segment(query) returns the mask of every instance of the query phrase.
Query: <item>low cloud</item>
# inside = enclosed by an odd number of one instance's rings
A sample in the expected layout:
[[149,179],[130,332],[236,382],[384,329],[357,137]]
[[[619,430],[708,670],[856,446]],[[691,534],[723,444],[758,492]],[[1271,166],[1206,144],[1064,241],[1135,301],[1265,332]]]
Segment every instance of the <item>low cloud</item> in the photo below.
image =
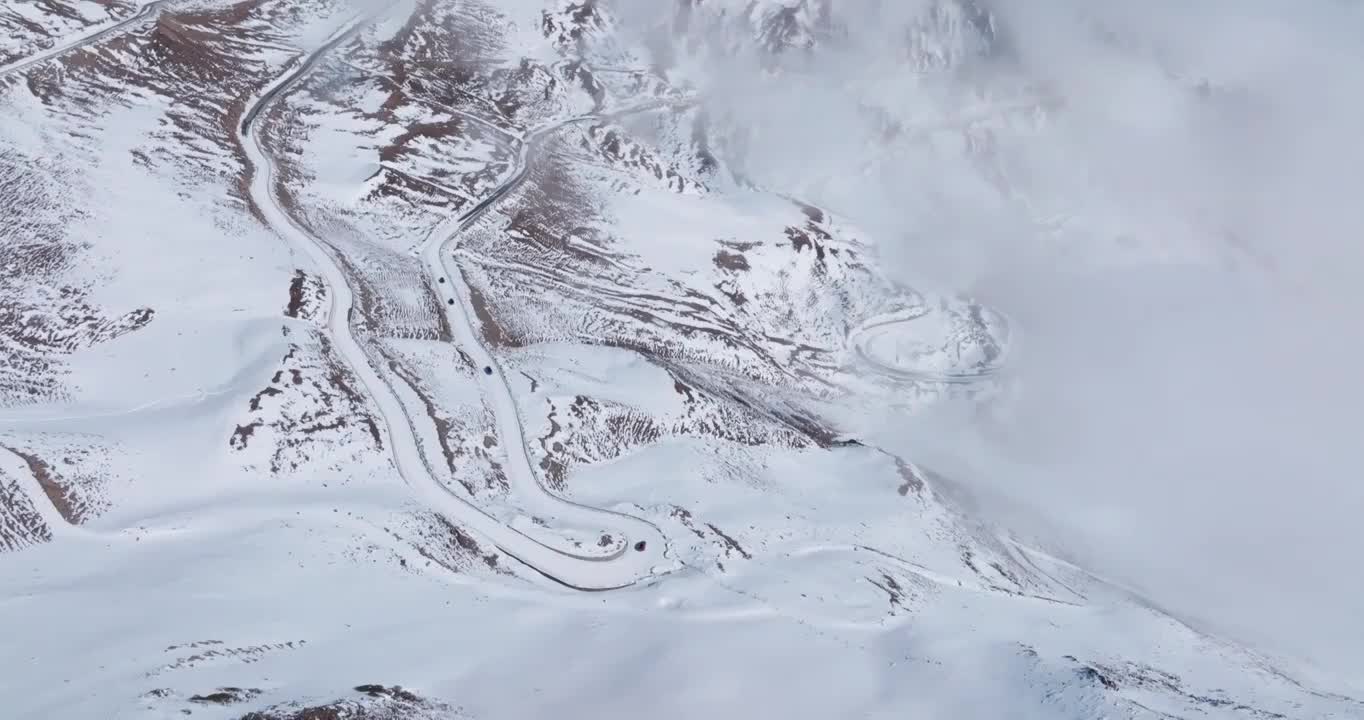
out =
[[[1364,146],[1355,137],[1364,120],[1357,79],[1364,76],[1364,8],[1339,1],[1210,0],[1195,5],[1162,0],[1135,5],[1061,0],[923,2],[831,3],[833,23],[812,22],[819,51],[784,53],[779,74],[761,53],[735,50],[723,25],[691,30],[692,40],[668,45],[669,63],[704,89],[711,114],[730,130],[720,150],[742,180],[824,204],[862,223],[881,243],[883,264],[908,285],[974,295],[1011,315],[1026,339],[1013,371],[1014,395],[989,418],[935,416],[879,438],[917,457],[952,467],[964,483],[1008,511],[1007,519],[1197,623],[1267,649],[1296,655],[1343,676],[1364,674],[1364,623],[1358,611],[1364,578],[1355,568],[1364,545],[1364,382],[1361,375],[1364,249]],[[675,27],[673,3],[646,13],[641,2],[626,18],[658,47]]]

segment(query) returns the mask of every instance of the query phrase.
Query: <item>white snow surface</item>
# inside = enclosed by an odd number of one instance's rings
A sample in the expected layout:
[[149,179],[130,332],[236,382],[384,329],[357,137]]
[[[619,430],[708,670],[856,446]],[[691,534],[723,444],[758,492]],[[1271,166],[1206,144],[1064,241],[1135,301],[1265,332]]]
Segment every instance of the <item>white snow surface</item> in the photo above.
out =
[[[957,287],[953,261],[927,288],[907,287],[885,270],[884,216],[858,218],[848,182],[800,174],[801,147],[768,164],[749,162],[781,145],[706,104],[708,53],[755,62],[776,82],[806,82],[771,57],[819,51],[843,33],[831,0],[684,2],[673,8],[573,0],[334,2],[327,0],[161,1],[140,5],[53,1],[0,8],[0,19],[43,41],[6,43],[0,63],[0,509],[0,686],[6,718],[286,718],[329,703],[342,718],[1364,718],[1364,690],[1329,671],[1222,638],[987,515],[957,478],[873,444],[937,410],[965,414],[1001,410],[1026,327]],[[980,150],[977,124],[1024,136],[1046,122],[1044,91],[956,103],[958,114],[916,112],[895,90],[866,114],[940,146],[930,153],[904,140],[839,156],[833,167],[874,177],[893,164]],[[906,62],[933,73],[973,57],[984,11],[971,2],[912,2],[892,14],[913,29]],[[975,166],[944,172],[938,193],[987,199],[997,178]]]

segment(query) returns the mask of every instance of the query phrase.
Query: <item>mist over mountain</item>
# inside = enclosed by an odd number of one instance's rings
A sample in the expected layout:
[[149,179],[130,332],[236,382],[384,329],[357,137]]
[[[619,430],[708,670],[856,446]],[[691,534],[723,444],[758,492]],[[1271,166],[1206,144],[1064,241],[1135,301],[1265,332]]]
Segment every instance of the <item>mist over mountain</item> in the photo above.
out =
[[[1360,183],[1361,152],[1345,140],[1364,115],[1350,88],[1364,66],[1360,8],[1346,3],[1155,3],[1140,7],[1043,0],[1034,2],[686,3],[670,19],[640,5],[619,10],[641,37],[667,43],[671,71],[697,84],[722,141],[713,143],[740,182],[835,207],[878,235],[880,261],[899,283],[984,299],[1014,319],[1027,342],[1011,370],[1018,383],[1017,402],[991,421],[925,422],[877,434],[889,446],[938,454],[966,469],[961,481],[1007,501],[1014,518],[1163,601],[1218,628],[1329,663],[1355,663],[1364,628],[1353,617],[1361,581],[1341,572],[1361,543],[1353,519],[1364,504],[1357,482],[1364,458],[1353,437],[1364,384],[1351,381],[1364,338],[1357,315],[1364,211],[1349,195]],[[741,42],[751,27],[763,42]]]
[[1360,232],[1358,147],[1361,9],[1345,2],[1106,3],[963,0],[186,0],[13,3],[0,7],[0,639],[0,683],[14,717],[287,719],[576,717],[1351,718],[1364,714],[1357,555],[1364,451],[1357,442]]

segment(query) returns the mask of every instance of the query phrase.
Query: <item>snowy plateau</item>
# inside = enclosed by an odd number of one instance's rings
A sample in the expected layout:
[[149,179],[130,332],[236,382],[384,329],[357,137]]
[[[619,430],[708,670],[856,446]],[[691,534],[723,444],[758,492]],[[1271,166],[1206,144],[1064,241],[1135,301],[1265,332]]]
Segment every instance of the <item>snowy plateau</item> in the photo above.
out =
[[[273,720],[491,718],[1364,718],[1360,689],[1202,627],[1049,545],[991,519],[947,469],[878,441],[868,417],[906,423],[936,408],[981,415],[1007,410],[1027,327],[949,283],[916,285],[885,256],[881,219],[845,210],[850,192],[801,173],[801,146],[793,140],[779,162],[758,162],[779,136],[711,98],[800,80],[849,35],[837,0],[0,0],[0,719],[181,718]],[[984,199],[1010,193],[996,149],[1065,119],[1066,98],[1027,82],[972,82],[973,70],[1009,52],[989,2],[904,0],[880,49],[894,67],[858,72],[859,116],[879,128],[878,143],[846,148],[847,178],[952,154],[959,167],[944,183]],[[956,111],[927,116],[875,87],[891,83]],[[1096,222],[1100,208],[1061,218],[1054,196],[1034,203],[1038,224]],[[755,68],[750,79],[714,80],[721,60]],[[1113,254],[1171,256],[1171,248],[1125,242]]]

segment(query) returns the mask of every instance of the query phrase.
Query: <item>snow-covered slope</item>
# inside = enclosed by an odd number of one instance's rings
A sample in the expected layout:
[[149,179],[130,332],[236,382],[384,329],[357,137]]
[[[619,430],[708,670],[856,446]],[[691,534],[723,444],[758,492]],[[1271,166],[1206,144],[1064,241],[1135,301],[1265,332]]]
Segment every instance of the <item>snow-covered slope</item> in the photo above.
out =
[[[592,0],[402,0],[354,6],[329,0],[172,0],[142,5],[21,1],[0,16],[15,35],[0,57],[0,314],[0,681],[10,718],[222,718],[691,717],[1360,717],[1364,703],[1295,678],[1268,660],[1182,624],[1140,599],[981,520],[953,480],[847,437],[837,421],[862,407],[989,403],[1017,338],[1007,318],[968,299],[900,285],[882,269],[875,234],[855,219],[743,176],[743,128],[712,111],[685,71],[625,26],[634,20]],[[666,15],[668,47],[700,54],[700,26],[724,27],[724,52],[811,53],[842,36],[835,2],[683,2]],[[913,57],[948,64],[962,52],[951,33],[990,25],[978,9],[938,2],[925,12]]]

